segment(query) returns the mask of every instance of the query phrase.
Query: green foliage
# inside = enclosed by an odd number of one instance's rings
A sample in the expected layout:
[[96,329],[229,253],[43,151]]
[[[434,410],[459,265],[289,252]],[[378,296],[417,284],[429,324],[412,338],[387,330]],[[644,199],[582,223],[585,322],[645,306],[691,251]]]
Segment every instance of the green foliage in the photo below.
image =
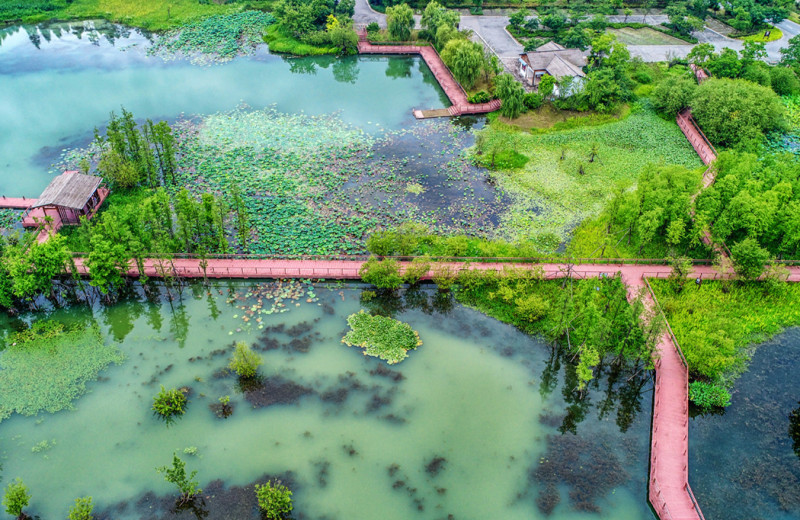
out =
[[403,282],[409,284],[415,284],[419,282],[421,278],[428,274],[431,266],[431,263],[429,259],[425,257],[417,257],[405,265],[403,275]]
[[0,306],[12,308],[15,300],[29,301],[33,305],[33,299],[40,294],[49,295],[53,290],[53,280],[63,275],[71,265],[71,256],[63,237],[56,235],[44,243],[0,239],[0,276]]
[[456,37],[460,16],[457,11],[447,9],[434,0],[432,0],[426,6],[421,18],[420,24],[423,29],[427,39],[435,43],[438,48],[442,49],[450,39]]
[[394,364],[400,362],[408,356],[407,351],[415,349],[422,344],[417,332],[413,330],[409,324],[383,316],[373,316],[363,311],[348,316],[347,322],[351,329],[341,341],[349,346],[357,346],[364,349],[364,355],[374,356],[384,360],[389,364]]
[[179,502],[184,503],[191,501],[194,497],[203,491],[197,487],[199,482],[193,480],[197,474],[196,470],[187,475],[185,468],[186,463],[173,453],[173,463],[171,468],[166,466],[157,468],[157,472],[164,474],[166,481],[175,485],[181,493]]
[[93,510],[92,497],[83,497],[75,500],[75,504],[71,507],[68,513],[68,520],[91,520],[94,518],[92,515]]
[[45,410],[51,413],[71,407],[71,403],[86,391],[86,383],[95,379],[98,373],[111,363],[119,363],[124,359],[121,351],[113,345],[106,345],[98,326],[94,324],[82,324],[69,327],[54,321],[40,320],[34,322],[30,329],[10,334],[5,340],[6,348],[0,357],[0,421],[15,412],[24,415],[34,415]]
[[[749,238],[753,239],[772,256],[782,255],[796,258],[800,251],[800,192],[797,187],[800,176],[800,167],[792,157],[779,155],[766,155],[760,158],[751,153],[721,152],[715,165],[718,171],[716,183],[704,191],[697,199],[698,216],[707,222],[713,222],[712,234],[727,243],[734,244]],[[765,255],[759,252],[759,260]]]
[[556,83],[556,78],[548,74],[542,77],[539,83],[538,88],[538,92],[544,99],[548,99],[552,94],[554,90]]
[[557,342],[567,349],[577,365],[578,374],[577,389],[583,389],[593,376],[593,369],[602,361],[631,367],[651,365],[650,357],[658,331],[654,324],[646,326],[641,319],[643,307],[640,301],[628,304],[626,287],[620,278],[545,280],[541,271],[525,270],[508,270],[502,274],[462,271],[456,296],[460,301],[502,321],[513,324],[528,333],[544,335],[548,340]]
[[711,78],[697,88],[692,104],[693,115],[702,129],[712,142],[727,146],[744,145],[761,141],[763,132],[782,127],[785,112],[779,98],[771,89],[742,80],[722,79]]
[[235,344],[235,350],[228,367],[240,377],[246,379],[254,378],[257,374],[258,368],[262,363],[261,358],[244,342],[240,341]]
[[540,107],[543,103],[544,99],[543,95],[536,93],[526,93],[523,97],[523,101],[524,105],[527,110],[534,110]]
[[525,91],[521,84],[509,74],[505,73],[495,77],[495,83],[496,95],[502,102],[500,113],[504,116],[512,119],[518,117],[524,110],[524,99]]
[[202,20],[183,24],[178,28],[158,37],[153,45],[147,49],[148,54],[169,58],[176,55],[190,56],[195,63],[228,61],[239,55],[250,53],[261,40],[263,33],[267,26],[275,23],[275,18],[270,14],[259,11],[245,11],[245,12],[211,16]]
[[4,496],[2,500],[2,504],[5,508],[7,513],[12,516],[22,518],[23,516],[23,509],[28,506],[31,496],[21,479],[17,478],[16,480],[10,483],[6,488]]
[[291,496],[292,492],[278,480],[274,482],[270,481],[263,485],[255,484],[255,490],[259,507],[266,517],[271,520],[275,520],[283,518],[290,514],[293,508]]
[[770,77],[770,84],[773,90],[780,96],[793,96],[800,93],[800,81],[794,71],[788,67],[774,66],[769,69]]
[[487,66],[483,47],[481,44],[460,38],[453,38],[447,42],[441,52],[442,59],[449,68],[458,82],[466,89],[471,89],[482,72]]
[[696,405],[704,410],[708,410],[714,408],[726,407],[730,405],[731,396],[728,390],[715,384],[698,381],[693,381],[689,386],[689,399]]
[[397,41],[408,41],[411,37],[411,32],[414,27],[415,22],[413,16],[413,11],[407,4],[403,3],[394,6],[386,7],[386,17],[388,30],[391,37]]
[[278,25],[273,25],[268,27],[263,40],[269,45],[270,53],[283,54],[288,54],[294,56],[315,56],[339,53],[339,49],[332,45],[326,43],[314,44],[302,41],[291,35],[283,28]]
[[381,289],[397,289],[403,282],[403,278],[400,273],[400,268],[398,262],[392,259],[385,259],[380,261],[371,256],[359,269],[359,275],[364,282],[371,284]]
[[468,96],[469,103],[476,104],[486,103],[491,101],[491,96],[486,90],[481,90],[472,95]]
[[167,389],[162,385],[159,393],[154,398],[152,408],[153,412],[158,416],[163,419],[169,424],[174,420],[176,416],[182,416],[185,412],[188,401],[184,392],[178,388]]
[[748,237],[732,246],[731,249],[731,258],[737,275],[747,280],[755,280],[764,272],[765,266],[769,258],[769,252],[765,249],[759,246],[758,242],[753,237]]
[[721,282],[705,281],[700,285],[688,284],[680,293],[669,280],[651,280],[651,284],[688,362],[690,373],[694,378],[729,389],[736,377],[746,369],[755,345],[782,331],[786,327],[800,324],[800,310],[796,304],[800,295],[800,285],[784,283],[767,292],[763,282],[742,282],[730,284]]
[[658,110],[670,116],[674,116],[683,109],[689,106],[697,89],[697,83],[695,79],[687,76],[683,76],[669,75],[656,86],[652,93],[652,99],[654,107]]

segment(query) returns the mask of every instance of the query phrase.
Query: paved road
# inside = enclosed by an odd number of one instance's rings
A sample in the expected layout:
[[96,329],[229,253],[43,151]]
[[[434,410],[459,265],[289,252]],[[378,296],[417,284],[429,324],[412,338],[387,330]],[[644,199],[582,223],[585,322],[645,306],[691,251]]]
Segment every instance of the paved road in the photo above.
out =
[[[461,28],[472,29],[505,63],[517,56],[524,48],[504,29],[508,24],[508,16],[498,15],[485,15],[481,16],[461,15]],[[629,50],[633,57],[640,57],[645,61],[668,61],[672,58],[684,58],[694,45],[685,44],[683,45],[630,45]],[[783,33],[783,37],[779,40],[767,44],[768,60],[775,62],[781,59],[780,49],[787,47],[789,39],[800,34],[800,25],[789,20],[785,20],[776,25]],[[707,28],[694,34],[701,43],[712,43],[718,52],[726,47],[739,51],[743,49],[743,43]],[[356,0],[354,19],[355,23],[367,23],[375,21],[385,28],[385,15],[372,10],[367,0]],[[655,14],[646,16],[646,23],[657,24],[667,21],[665,15]],[[643,17],[639,15],[631,15],[627,21],[641,23]],[[624,16],[615,15],[608,18],[613,21],[623,21]],[[418,25],[420,17],[415,16]]]

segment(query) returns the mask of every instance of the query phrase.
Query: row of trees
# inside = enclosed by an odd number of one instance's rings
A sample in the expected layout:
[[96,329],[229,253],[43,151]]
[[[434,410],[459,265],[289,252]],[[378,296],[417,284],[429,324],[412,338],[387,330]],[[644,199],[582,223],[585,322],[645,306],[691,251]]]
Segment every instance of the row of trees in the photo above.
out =
[[[105,136],[95,130],[95,140],[103,151],[97,168],[107,181],[116,187],[129,188],[139,185],[145,185],[152,188],[175,182],[175,139],[170,126],[164,120],[156,123],[148,119],[142,126],[137,125],[132,113],[122,108],[122,116],[118,117],[114,112],[111,113]],[[89,171],[89,166],[84,164],[83,169]]]

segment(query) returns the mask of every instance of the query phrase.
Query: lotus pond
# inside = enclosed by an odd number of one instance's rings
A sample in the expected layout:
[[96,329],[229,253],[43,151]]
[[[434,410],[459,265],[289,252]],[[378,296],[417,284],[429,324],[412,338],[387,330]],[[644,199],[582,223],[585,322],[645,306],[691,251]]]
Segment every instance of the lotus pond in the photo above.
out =
[[[600,518],[631,520],[651,518],[645,496],[651,399],[650,380],[603,374],[583,401],[575,400],[573,370],[544,343],[454,302],[451,297],[426,288],[361,302],[361,289],[351,285],[313,285],[296,281],[187,287],[181,295],[135,290],[126,300],[111,306],[78,306],[46,312],[48,319],[100,332],[104,349],[117,351],[124,359],[105,368],[68,410],[30,416],[14,414],[0,422],[0,448],[3,483],[20,476],[33,492],[30,512],[44,518],[62,518],[76,496],[93,495],[99,518],[258,518],[251,485],[265,476],[279,477],[294,490],[295,518],[342,519],[474,518],[479,517],[581,519]],[[422,344],[400,364],[390,366],[340,342],[347,329],[347,316],[363,308],[398,318],[418,330]],[[174,451],[196,470],[204,493],[194,510],[174,511],[175,496],[154,468],[168,464]],[[260,383],[243,387],[225,369],[236,341],[247,341],[263,359]],[[190,388],[188,412],[169,427],[151,414],[152,399],[161,386]],[[22,330],[41,315],[1,320],[0,331]],[[218,418],[213,409],[219,398],[228,395],[234,411],[227,419]]]

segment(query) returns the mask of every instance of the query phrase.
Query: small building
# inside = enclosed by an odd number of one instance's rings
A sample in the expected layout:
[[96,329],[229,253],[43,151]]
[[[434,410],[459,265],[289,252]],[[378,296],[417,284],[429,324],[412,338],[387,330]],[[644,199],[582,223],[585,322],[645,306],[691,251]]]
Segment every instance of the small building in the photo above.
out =
[[537,89],[541,78],[545,75],[551,75],[559,81],[567,77],[574,78],[584,78],[585,74],[582,69],[587,63],[586,53],[578,49],[568,49],[554,42],[549,42],[532,51],[528,52],[519,55],[519,72],[524,82]]
[[67,171],[54,178],[27,212],[23,219],[23,225],[27,227],[36,227],[42,224],[48,216],[52,219],[54,231],[64,225],[75,225],[79,223],[82,216],[90,218],[94,215],[108,195],[108,189],[101,186],[102,178],[98,176],[82,174],[76,171]]

